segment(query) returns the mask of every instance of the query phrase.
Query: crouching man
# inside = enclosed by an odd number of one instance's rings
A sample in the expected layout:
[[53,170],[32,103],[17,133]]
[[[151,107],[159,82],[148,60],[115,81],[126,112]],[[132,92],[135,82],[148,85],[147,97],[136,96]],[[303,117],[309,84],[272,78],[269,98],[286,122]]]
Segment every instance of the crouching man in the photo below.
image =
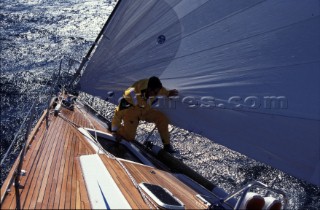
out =
[[[165,114],[160,111],[153,108],[152,107],[153,102],[155,102],[157,96],[164,96],[168,97],[173,96],[177,96],[178,92],[176,89],[168,90],[162,86],[161,80],[157,77],[153,76],[148,79],[143,79],[136,82],[124,92],[123,98],[121,99],[120,103],[116,109],[114,115],[112,122],[112,127],[111,129],[113,134],[116,138],[118,140],[122,138],[129,141],[133,141],[135,138],[137,127],[140,120],[143,120],[151,123],[155,123],[161,137],[164,146],[164,150],[170,153],[174,153],[175,152],[170,143],[170,137],[169,133],[168,128],[169,121]],[[123,126],[121,123],[123,120]]]

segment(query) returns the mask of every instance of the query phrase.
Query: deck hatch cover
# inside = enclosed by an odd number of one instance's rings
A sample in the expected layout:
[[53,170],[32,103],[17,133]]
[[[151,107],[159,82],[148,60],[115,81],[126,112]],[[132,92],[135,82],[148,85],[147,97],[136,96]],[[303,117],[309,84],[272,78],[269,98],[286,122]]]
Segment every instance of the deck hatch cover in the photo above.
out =
[[168,209],[184,209],[184,205],[178,198],[174,197],[172,193],[168,190],[167,189],[160,186],[148,183],[140,183],[139,185],[148,196],[158,205],[163,208]]

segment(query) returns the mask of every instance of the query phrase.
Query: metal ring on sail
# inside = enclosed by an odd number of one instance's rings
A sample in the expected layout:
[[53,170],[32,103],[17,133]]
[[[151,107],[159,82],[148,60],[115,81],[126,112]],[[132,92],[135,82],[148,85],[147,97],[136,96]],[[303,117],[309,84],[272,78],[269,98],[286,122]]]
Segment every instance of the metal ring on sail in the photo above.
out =
[[158,44],[162,44],[166,41],[166,37],[164,35],[160,35],[159,37],[158,35],[157,42]]

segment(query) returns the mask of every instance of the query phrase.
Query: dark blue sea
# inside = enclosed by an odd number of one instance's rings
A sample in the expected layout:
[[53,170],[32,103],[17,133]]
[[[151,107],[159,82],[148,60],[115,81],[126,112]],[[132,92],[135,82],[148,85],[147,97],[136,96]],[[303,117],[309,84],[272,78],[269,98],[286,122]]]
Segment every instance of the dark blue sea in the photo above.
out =
[[[12,143],[11,151],[1,170],[1,186],[5,177],[21,148],[26,126],[20,126],[25,120],[28,124],[30,118],[26,117],[34,103],[36,104],[31,121],[33,125],[46,107],[50,95],[56,91],[55,87],[59,83],[63,84],[71,79],[80,62],[91,46],[115,5],[115,0],[12,0],[2,1],[0,3],[0,26],[1,58],[0,62],[1,74],[0,78],[1,116],[0,136],[1,140],[0,156],[1,160]],[[199,135],[171,126],[173,146],[179,150],[179,158],[188,165],[214,183],[225,189],[229,193],[251,180],[258,180],[286,192],[289,198],[289,204],[288,209],[320,209],[320,188],[310,184],[265,165],[215,143]],[[98,109],[101,114],[110,119],[114,107],[101,100],[82,94],[80,98]],[[142,140],[146,138],[146,133],[153,129],[152,125],[142,124],[139,128],[137,139]],[[158,136],[155,134],[151,136],[156,143],[160,141]],[[17,139],[16,143],[12,144],[13,139]],[[15,134],[20,130],[20,134]]]

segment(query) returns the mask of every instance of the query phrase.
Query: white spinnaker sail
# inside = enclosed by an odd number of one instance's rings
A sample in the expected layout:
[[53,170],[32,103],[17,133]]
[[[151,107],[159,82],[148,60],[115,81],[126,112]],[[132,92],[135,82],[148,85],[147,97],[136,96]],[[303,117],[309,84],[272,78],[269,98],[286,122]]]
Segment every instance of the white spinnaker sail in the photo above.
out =
[[165,87],[178,89],[181,95],[164,108],[172,123],[205,136],[214,141],[315,184],[320,186],[320,20],[320,0],[249,0],[243,1],[229,0],[122,0],[107,24],[96,48],[80,80],[81,90],[106,99],[108,91],[115,91],[117,96],[121,96],[122,92],[137,80],[155,75],[160,77]]

